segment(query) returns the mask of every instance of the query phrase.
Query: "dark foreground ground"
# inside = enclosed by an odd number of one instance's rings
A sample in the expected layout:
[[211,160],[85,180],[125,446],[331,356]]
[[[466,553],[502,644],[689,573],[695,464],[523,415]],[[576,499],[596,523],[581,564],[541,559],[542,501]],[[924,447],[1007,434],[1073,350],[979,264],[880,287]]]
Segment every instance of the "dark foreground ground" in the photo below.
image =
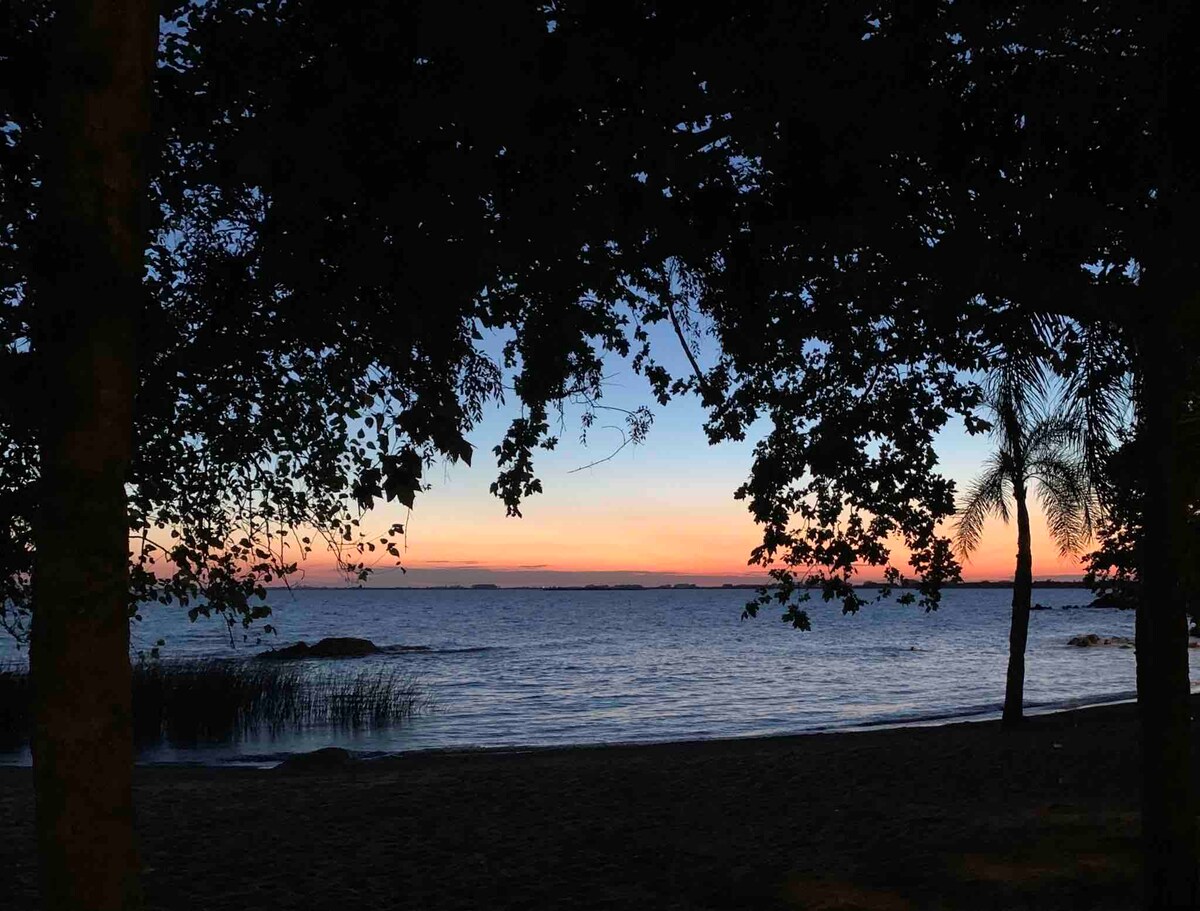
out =
[[[1139,890],[1136,729],[1132,705],[1036,717],[1022,732],[1004,732],[994,723],[758,740],[500,753],[430,754],[359,763],[332,771],[257,771],[157,767],[138,770],[137,802],[149,908],[162,909],[729,909],[1114,908],[1135,906]],[[30,771],[0,768],[0,906],[18,909],[35,903]]]

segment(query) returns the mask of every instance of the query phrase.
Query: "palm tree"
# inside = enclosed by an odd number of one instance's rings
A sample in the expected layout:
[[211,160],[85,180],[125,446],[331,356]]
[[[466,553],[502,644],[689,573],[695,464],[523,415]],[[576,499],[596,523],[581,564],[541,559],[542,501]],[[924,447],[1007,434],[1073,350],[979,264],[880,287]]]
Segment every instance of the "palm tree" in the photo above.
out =
[[1041,361],[1011,358],[990,374],[985,385],[986,403],[993,416],[992,434],[998,446],[985,463],[984,472],[973,481],[959,507],[956,534],[957,551],[965,559],[978,548],[986,518],[995,515],[1007,523],[1015,511],[1018,549],[1013,588],[1012,613],[1003,721],[1007,725],[1017,724],[1022,718],[1026,650],[1031,604],[1032,576],[1031,536],[1028,503],[1030,492],[1035,492],[1045,511],[1051,536],[1063,555],[1077,553],[1091,536],[1093,509],[1085,449],[1086,430],[1070,412],[1047,413],[1044,409],[1050,383]]

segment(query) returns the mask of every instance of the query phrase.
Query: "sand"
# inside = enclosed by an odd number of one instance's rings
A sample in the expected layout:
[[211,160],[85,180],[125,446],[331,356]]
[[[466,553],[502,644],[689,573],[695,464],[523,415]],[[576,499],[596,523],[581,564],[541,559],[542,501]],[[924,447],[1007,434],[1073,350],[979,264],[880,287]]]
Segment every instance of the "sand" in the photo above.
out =
[[[1118,908],[1136,906],[1139,889],[1136,723],[1131,705],[1039,716],[1018,732],[1005,732],[995,722],[750,740],[503,752],[425,753],[312,771],[145,767],[137,772],[137,804],[149,908],[159,909],[726,909]],[[0,768],[0,854],[5,860],[0,906],[16,909],[35,905],[30,771]]]

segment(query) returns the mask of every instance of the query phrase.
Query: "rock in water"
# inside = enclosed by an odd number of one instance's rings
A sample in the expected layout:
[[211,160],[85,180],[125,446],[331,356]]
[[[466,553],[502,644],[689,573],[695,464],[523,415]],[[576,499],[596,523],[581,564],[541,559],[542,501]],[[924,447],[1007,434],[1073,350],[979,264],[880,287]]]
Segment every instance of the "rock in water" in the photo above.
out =
[[276,649],[272,649],[257,655],[256,657],[264,659],[296,659],[310,657],[310,648],[306,642],[301,641],[292,645]]
[[318,658],[360,657],[377,653],[381,650],[368,639],[349,637],[334,637],[322,639],[310,649],[310,656]]
[[1102,637],[1095,634],[1087,634],[1073,637],[1067,642],[1069,646],[1081,647],[1114,646],[1126,648],[1134,646],[1134,640],[1128,637],[1115,636],[1111,637]]
[[261,653],[258,657],[262,658],[283,660],[309,658],[342,658],[361,657],[378,653],[380,649],[370,640],[351,637],[331,637],[322,639],[312,647],[303,641],[290,646]]

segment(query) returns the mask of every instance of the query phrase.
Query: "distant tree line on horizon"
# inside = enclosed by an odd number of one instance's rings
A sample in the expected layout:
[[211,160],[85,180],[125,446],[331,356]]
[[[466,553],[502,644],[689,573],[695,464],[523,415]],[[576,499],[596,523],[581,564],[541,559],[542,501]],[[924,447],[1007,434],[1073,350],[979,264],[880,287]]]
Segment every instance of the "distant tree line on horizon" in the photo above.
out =
[[[665,583],[657,585],[649,585],[637,583],[590,583],[575,585],[504,585],[497,583],[476,583],[472,584],[442,584],[399,586],[361,586],[363,590],[371,591],[404,590],[535,590],[558,591],[587,590],[645,590],[650,591],[670,589],[727,590],[757,590],[774,587],[774,583],[727,583],[711,584],[689,583]],[[1012,581],[959,581],[945,583],[942,587],[947,589],[966,588],[993,588],[1012,589]],[[1041,579],[1032,581],[1033,588],[1087,588],[1082,580]],[[897,584],[875,581],[864,581],[855,583],[855,587],[876,589],[888,586],[898,588],[913,588],[917,583],[906,580]],[[305,585],[302,589],[315,590],[345,590],[345,586],[319,586]]]

